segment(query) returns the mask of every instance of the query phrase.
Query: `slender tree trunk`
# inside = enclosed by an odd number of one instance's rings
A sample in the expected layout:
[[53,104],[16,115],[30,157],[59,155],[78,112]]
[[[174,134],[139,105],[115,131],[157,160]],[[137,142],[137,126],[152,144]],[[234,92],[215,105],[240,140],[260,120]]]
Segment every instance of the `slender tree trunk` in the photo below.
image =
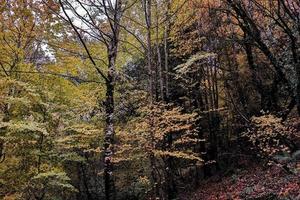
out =
[[164,31],[164,64],[165,82],[165,99],[168,101],[170,95],[169,88],[169,47],[168,40],[170,32],[170,14],[171,4],[171,0],[166,0],[166,10],[165,17],[166,19]]
[[164,89],[164,81],[163,70],[162,63],[161,54],[159,46],[159,17],[158,6],[159,2],[157,0],[155,3],[155,9],[156,19],[155,23],[156,29],[156,46],[157,62],[157,66],[159,73],[159,82],[160,98],[163,102],[165,100]]
[[154,82],[153,76],[152,57],[152,46],[151,41],[152,37],[151,30],[152,25],[151,16],[151,0],[143,0],[143,4],[146,22],[147,32],[147,45],[146,43],[147,50],[146,48],[147,54],[147,58],[148,82],[149,100],[152,105],[153,102]]
[[108,51],[108,61],[109,59],[108,68],[108,73],[106,83],[106,98],[105,105],[106,121],[106,125],[104,143],[104,167],[105,165],[104,172],[105,194],[107,200],[115,199],[115,187],[113,173],[113,169],[112,158],[114,151],[114,133],[115,135],[114,126],[114,96],[115,82],[114,84],[115,76],[116,62],[118,46],[118,37],[119,27],[116,27],[115,31],[117,35],[111,42]]
[[113,199],[114,185],[113,174],[112,156],[114,151],[113,147],[114,141],[114,92],[113,75],[110,73],[113,71],[114,65],[112,62],[109,67],[110,67],[108,80],[106,83],[106,89],[107,87],[106,96],[105,108],[106,116],[106,127],[105,131],[104,148],[104,176],[105,192],[106,200],[108,200]]
[[152,16],[151,9],[151,5],[152,1],[150,0],[143,0],[143,5],[146,23],[147,30],[146,49],[147,53],[148,83],[148,87],[150,110],[150,131],[149,129],[151,136],[151,147],[149,155],[149,157],[151,168],[151,174],[153,183],[152,184],[152,192],[154,193],[154,197],[156,200],[159,196],[159,192],[157,175],[156,170],[156,160],[153,151],[155,149],[155,145],[154,134],[155,130],[153,128],[153,113],[152,108],[153,110],[154,94],[154,81],[153,72],[152,47],[151,40],[152,36],[151,32],[152,24],[151,18]]
[[113,24],[112,29],[112,37],[110,41],[107,49],[108,55],[108,72],[106,82],[106,99],[105,103],[106,121],[106,125],[104,143],[104,176],[105,192],[106,200],[111,200],[115,199],[115,183],[113,173],[113,169],[112,158],[114,151],[114,137],[115,133],[114,128],[114,98],[115,80],[116,62],[118,51],[119,38],[120,26],[119,24],[121,19],[122,13],[122,0],[116,0],[115,5],[116,3],[116,9],[114,12],[114,19],[110,22]]
[[78,167],[79,168],[78,170],[82,180],[83,186],[85,191],[83,192],[85,193],[87,198],[89,199],[87,200],[91,200],[95,199],[93,198],[91,193],[89,189],[88,180],[90,178],[88,178],[83,164],[81,162]]

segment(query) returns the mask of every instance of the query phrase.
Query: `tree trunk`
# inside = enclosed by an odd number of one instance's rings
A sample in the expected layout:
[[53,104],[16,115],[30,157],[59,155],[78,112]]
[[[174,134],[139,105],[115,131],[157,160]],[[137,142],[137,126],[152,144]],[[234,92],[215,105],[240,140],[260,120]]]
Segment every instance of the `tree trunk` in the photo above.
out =
[[106,82],[106,96],[105,105],[106,121],[106,125],[104,143],[104,173],[105,195],[107,200],[115,199],[115,183],[113,173],[113,169],[112,158],[114,151],[114,137],[115,133],[114,128],[114,93],[116,62],[118,50],[119,38],[120,26],[119,24],[121,19],[122,13],[122,0],[116,0],[115,5],[116,3],[116,10],[114,10],[114,18],[111,22],[112,26],[112,37],[110,41],[107,49],[108,57],[108,72]]
[[105,192],[106,200],[114,199],[113,198],[114,189],[113,168],[112,161],[114,138],[114,91],[113,76],[112,72],[114,71],[114,62],[110,63],[113,59],[113,57],[111,61],[110,59],[109,70],[109,74],[108,79],[106,83],[106,100],[105,104],[106,120],[106,125],[104,143],[104,176]]
[[159,46],[159,20],[158,3],[160,2],[156,1],[155,3],[156,19],[155,23],[156,29],[156,47],[157,61],[157,65],[159,73],[159,84],[160,96],[160,100],[164,101],[165,100],[164,89],[164,81],[163,70],[162,63],[161,54]]
[[153,85],[154,85],[152,61],[152,55],[151,32],[152,23],[151,20],[151,0],[143,0],[143,4],[146,22],[147,32],[147,45],[146,43],[147,50],[146,48],[147,54],[147,60],[148,80],[148,84],[149,100],[152,105],[153,101],[153,95],[154,89]]
[[111,42],[108,51],[108,61],[109,59],[108,68],[108,73],[106,83],[106,96],[105,105],[106,121],[106,125],[104,143],[104,173],[105,195],[107,200],[115,199],[115,187],[114,182],[113,171],[112,156],[114,152],[114,133],[115,135],[114,126],[114,92],[115,68],[117,55],[118,45],[118,37],[119,27],[116,27],[115,34],[117,34]]
[[169,50],[168,39],[170,32],[170,14],[171,4],[171,0],[166,0],[166,11],[165,15],[166,21],[164,33],[164,64],[165,82],[165,98],[168,102],[169,96],[169,59]]

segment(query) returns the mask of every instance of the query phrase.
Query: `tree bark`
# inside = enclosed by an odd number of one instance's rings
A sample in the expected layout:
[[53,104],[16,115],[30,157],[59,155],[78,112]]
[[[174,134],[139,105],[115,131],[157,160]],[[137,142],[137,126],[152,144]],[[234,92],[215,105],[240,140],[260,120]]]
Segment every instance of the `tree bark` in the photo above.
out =
[[168,40],[170,32],[170,14],[171,4],[171,0],[166,0],[166,6],[165,19],[166,17],[164,32],[164,65],[165,83],[165,99],[168,101],[170,95],[169,88],[169,47]]
[[108,57],[108,72],[106,82],[106,96],[105,105],[106,121],[106,125],[104,143],[104,173],[105,195],[107,200],[115,199],[115,186],[113,173],[113,169],[112,158],[114,151],[114,137],[115,133],[114,126],[114,98],[115,80],[116,62],[118,51],[119,38],[120,26],[120,22],[122,14],[122,0],[116,0],[116,6],[113,15],[114,17],[110,23],[112,24],[112,35],[107,49]]
[[160,100],[164,101],[165,100],[164,89],[164,81],[163,70],[161,54],[159,44],[159,17],[158,6],[159,2],[157,0],[155,3],[155,11],[156,17],[155,21],[156,31],[156,47],[157,61],[157,65],[159,73],[159,84],[160,96]]
[[149,100],[152,105],[153,102],[154,82],[153,76],[152,57],[152,47],[151,40],[152,36],[151,31],[152,24],[151,15],[151,0],[143,0],[143,4],[145,16],[147,32],[146,41],[147,60],[148,79],[148,84]]

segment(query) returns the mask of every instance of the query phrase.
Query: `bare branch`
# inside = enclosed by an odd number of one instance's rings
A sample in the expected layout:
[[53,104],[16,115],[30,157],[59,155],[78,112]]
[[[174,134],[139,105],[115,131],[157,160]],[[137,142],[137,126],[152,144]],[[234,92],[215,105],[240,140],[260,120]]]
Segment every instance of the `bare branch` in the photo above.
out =
[[65,9],[61,0],[59,0],[60,6],[61,4],[62,9],[68,20],[73,29],[77,35],[83,46],[90,60],[96,69],[99,74],[106,80],[104,81],[108,81],[106,76],[104,74],[99,68],[96,64],[89,50],[82,37],[75,26],[74,25],[68,14],[67,14]]

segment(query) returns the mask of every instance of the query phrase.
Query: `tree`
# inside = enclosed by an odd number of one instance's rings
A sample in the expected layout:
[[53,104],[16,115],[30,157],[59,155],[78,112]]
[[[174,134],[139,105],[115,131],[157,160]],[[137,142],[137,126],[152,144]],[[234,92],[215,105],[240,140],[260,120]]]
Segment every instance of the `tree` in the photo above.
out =
[[155,103],[154,104],[143,107],[139,109],[140,116],[136,119],[130,122],[128,129],[121,132],[119,134],[120,141],[117,147],[116,158],[117,156],[116,162],[120,165],[129,162],[133,162],[138,159],[142,163],[147,163],[149,169],[148,173],[141,175],[148,177],[151,181],[151,188],[152,196],[156,198],[168,199],[172,199],[176,198],[177,192],[177,179],[179,179],[177,171],[181,169],[189,170],[189,164],[196,168],[199,166],[203,165],[203,161],[197,150],[201,141],[198,137],[195,127],[195,123],[197,118],[195,113],[189,114],[182,113],[182,109],[171,104]]
[[[68,22],[72,27],[84,48],[90,60],[96,69],[100,77],[105,80],[106,90],[106,99],[104,103],[106,116],[105,140],[104,145],[104,156],[103,160],[104,164],[104,173],[105,195],[107,200],[114,199],[114,187],[112,159],[113,154],[114,132],[114,91],[116,71],[116,62],[118,50],[121,18],[123,13],[126,8],[126,1],[118,0],[114,2],[109,0],[98,3],[91,1],[84,2],[79,0],[74,2],[78,6],[85,11],[87,18],[79,13],[77,9],[72,4],[72,2],[59,0],[59,2],[65,17],[66,17]],[[107,53],[107,75],[104,74],[95,61],[85,40],[80,32],[83,30],[76,26],[67,12],[66,7],[71,10],[75,17],[88,27],[90,32],[86,32],[92,39],[96,39],[105,45]],[[86,7],[86,3],[88,3],[92,9]],[[102,17],[105,17],[104,21],[101,20]]]

